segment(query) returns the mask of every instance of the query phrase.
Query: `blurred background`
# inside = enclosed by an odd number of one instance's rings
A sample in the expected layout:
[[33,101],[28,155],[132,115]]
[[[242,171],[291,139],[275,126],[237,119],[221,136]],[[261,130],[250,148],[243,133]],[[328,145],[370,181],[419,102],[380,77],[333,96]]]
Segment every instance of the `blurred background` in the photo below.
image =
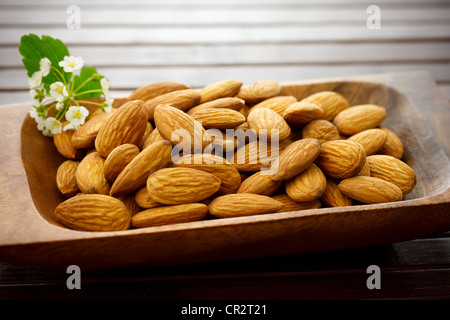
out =
[[420,70],[428,70],[446,97],[450,99],[450,0],[419,1],[415,0],[319,0],[315,1],[295,0],[159,0],[155,1],[133,0],[124,1],[116,0],[0,0],[0,104],[30,101],[26,74],[18,49],[21,36],[32,33],[60,38],[68,47],[71,55],[82,56],[86,65],[92,65],[111,82],[113,95],[125,96],[138,87],[154,82],[165,81],[178,81],[195,88],[226,79],[238,79],[246,83],[270,78],[281,82]]

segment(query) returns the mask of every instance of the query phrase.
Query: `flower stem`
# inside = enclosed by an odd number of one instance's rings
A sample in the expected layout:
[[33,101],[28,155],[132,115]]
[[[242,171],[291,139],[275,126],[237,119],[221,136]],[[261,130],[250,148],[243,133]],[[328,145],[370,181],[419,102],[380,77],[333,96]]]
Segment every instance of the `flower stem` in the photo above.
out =
[[63,82],[66,87],[67,87],[67,83],[65,78],[63,74],[56,68],[52,66],[51,65],[51,69],[55,70],[59,75],[62,79]]
[[75,103],[79,102],[77,103],[93,104],[92,105],[100,106],[104,105],[101,103],[97,103],[92,101],[82,100],[71,100],[75,102]]
[[78,87],[78,88],[73,91],[73,94],[76,95],[79,90],[87,83],[93,79],[94,79],[96,75],[94,75],[92,76],[87,79],[79,86]]
[[89,90],[77,93],[77,96],[83,95],[84,94],[98,92],[102,92],[102,91],[101,89],[98,89],[94,90]]

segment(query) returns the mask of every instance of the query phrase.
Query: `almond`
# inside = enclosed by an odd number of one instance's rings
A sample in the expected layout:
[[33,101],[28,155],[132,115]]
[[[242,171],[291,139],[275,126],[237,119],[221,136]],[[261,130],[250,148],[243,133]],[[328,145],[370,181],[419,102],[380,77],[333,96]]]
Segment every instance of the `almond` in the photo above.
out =
[[398,201],[402,200],[403,194],[399,187],[385,180],[374,177],[360,176],[354,177],[342,180],[338,185],[341,192],[351,198],[366,204],[371,204]]
[[350,136],[368,129],[376,128],[378,126],[383,122],[386,116],[386,110],[384,107],[372,104],[366,104],[362,105],[358,105],[350,107],[342,111],[334,118],[333,122],[338,130],[341,134],[346,136]]
[[342,193],[338,187],[338,183],[333,179],[329,178],[327,178],[327,184],[324,192],[320,199],[322,203],[329,207],[341,207],[350,206],[352,205],[352,201],[349,197]]
[[263,173],[262,171],[258,171],[244,180],[238,188],[237,193],[249,193],[270,196],[277,192],[285,183],[282,181],[276,181],[272,180],[271,176]]
[[365,163],[363,167],[359,173],[356,174],[359,176],[368,176],[372,175],[370,173],[370,166],[368,161],[367,160],[367,156],[366,159]]
[[156,97],[150,100],[148,100],[144,103],[144,107],[148,117],[149,122],[154,120],[154,114],[155,110],[158,105],[167,105],[181,110],[186,111],[198,104],[200,100],[200,94],[198,90],[190,89],[186,89],[167,93]]
[[273,213],[283,208],[283,204],[279,201],[275,200],[268,196],[246,193],[240,193],[238,194],[231,194],[220,196],[212,200],[208,206],[210,214],[216,217],[222,218],[246,216],[261,214]]
[[144,101],[144,102],[164,94],[175,91],[187,89],[191,89],[188,86],[182,83],[171,81],[164,81],[162,82],[158,82],[149,84],[141,87],[135,90],[127,97],[127,101],[140,100]]
[[233,193],[238,189],[241,183],[241,178],[238,170],[224,158],[205,153],[201,154],[190,154],[182,157],[172,166],[177,167],[183,167],[195,169],[213,174],[215,176],[220,179],[221,183],[218,193],[219,195]]
[[196,221],[203,219],[206,215],[208,211],[208,206],[202,203],[191,203],[187,204],[183,204],[153,208],[139,212],[139,213],[132,217],[132,226],[137,228],[158,226],[181,223]]
[[122,144],[130,143],[133,144],[138,144],[145,132],[147,124],[147,119],[145,111],[143,107],[143,102],[139,100],[127,102],[123,105],[107,119],[99,131],[95,141],[95,147],[97,151],[102,157],[106,158],[113,149]]
[[96,138],[98,133],[108,119],[112,116],[113,112],[109,113],[103,113],[103,112],[98,115],[92,118],[87,121],[79,128],[75,131],[72,137],[72,142],[75,148],[89,148],[94,147]]
[[168,141],[162,137],[159,132],[157,128],[154,128],[152,132],[149,134],[145,140],[142,145],[141,150],[145,149],[145,148],[154,143],[160,141]]
[[226,159],[232,164],[236,167],[238,171],[243,172],[249,172],[258,171],[262,168],[267,168],[271,166],[278,157],[279,153],[279,148],[272,148],[271,145],[262,141],[254,140],[238,148],[234,154]]
[[252,105],[273,97],[278,96],[281,90],[281,87],[277,81],[271,80],[260,80],[262,81],[257,81],[251,84],[247,85],[241,87],[237,96],[242,99],[244,99],[248,103]]
[[124,144],[115,148],[108,156],[105,161],[104,168],[104,172],[105,178],[112,183],[133,158],[135,158],[140,152],[139,148],[133,144]]
[[202,110],[206,109],[221,108],[230,109],[238,111],[242,109],[245,105],[245,101],[239,98],[235,97],[227,97],[225,98],[221,98],[217,99],[207,102],[199,104],[198,105],[193,107],[186,112],[190,115],[191,115],[196,112]]
[[333,91],[322,91],[313,94],[301,100],[301,101],[313,103],[318,105],[322,108],[323,112],[321,118],[329,121],[333,120],[336,115],[342,111],[350,107],[349,103],[345,97],[338,93]]
[[375,128],[373,129],[368,129],[351,136],[347,140],[356,142],[360,144],[364,149],[366,153],[366,157],[372,155],[378,152],[385,143],[387,138],[386,132],[380,129]]
[[276,112],[281,116],[283,117],[284,114],[286,109],[293,104],[297,102],[297,99],[293,96],[274,96],[276,97],[269,98],[256,104],[253,108],[260,108],[262,107],[271,109]]
[[66,160],[58,167],[56,175],[56,182],[58,190],[66,197],[71,197],[75,195],[80,192],[80,190],[77,183],[76,174],[77,169],[80,162],[72,160]]
[[286,191],[289,197],[295,201],[300,202],[306,202],[315,200],[320,198],[323,194],[325,190],[327,182],[326,183],[326,178],[320,169],[320,168],[313,164],[311,164],[308,168],[298,175],[286,181],[285,185]]
[[277,139],[282,140],[288,138],[291,133],[291,128],[283,118],[271,109],[267,108],[257,108],[251,110],[248,116],[247,121],[249,128],[254,130],[259,138],[263,137],[267,137],[267,140]]
[[131,217],[143,210],[136,202],[135,199],[135,194],[133,193],[131,194],[129,194],[122,196],[116,198],[118,199],[124,203]]
[[137,144],[137,146],[140,150],[144,148],[143,147],[148,139],[149,139],[150,134],[153,132],[153,127],[151,123],[149,122],[147,122],[146,129],[141,139]]
[[385,180],[394,184],[400,188],[404,194],[411,192],[414,188],[416,184],[416,176],[414,170],[408,165],[404,162],[394,157],[387,155],[374,155],[366,157],[370,167],[370,176],[375,177]]
[[[67,159],[80,160],[84,155],[84,151],[75,147],[73,143],[72,138],[75,132],[72,128],[53,135],[53,141],[55,146],[60,154]],[[68,122],[62,125],[64,126]]]
[[130,213],[123,202],[110,196],[95,194],[80,194],[65,201],[58,205],[55,210],[55,215],[58,221],[69,228],[82,231],[115,231],[128,230],[130,223]]
[[160,135],[175,146],[182,141],[182,146],[185,150],[190,147],[190,153],[194,153],[198,150],[202,150],[210,144],[211,138],[206,133],[202,125],[191,116],[176,108],[164,105],[159,105],[155,110],[154,119],[156,127]]
[[392,156],[398,159],[402,159],[404,152],[404,148],[402,140],[400,139],[396,133],[389,129],[385,127],[380,127],[380,129],[386,132],[387,136],[386,142],[383,146],[379,151],[380,154],[383,154]]
[[320,153],[315,162],[327,176],[337,179],[342,179],[351,177],[359,173],[363,167],[366,161],[366,157],[364,149],[361,145],[355,142],[346,140],[332,140],[334,141],[329,141],[322,144]]
[[316,139],[312,139],[308,138],[295,141],[285,148],[273,165],[273,167],[277,171],[271,176],[274,181],[288,180],[299,174],[311,165],[318,156],[320,154],[321,146],[320,142]]
[[222,98],[229,97],[233,97],[237,95],[242,85],[242,82],[238,80],[230,79],[207,85],[200,90],[201,98],[199,103],[203,103]]
[[321,106],[315,103],[310,102],[302,100],[304,101],[297,102],[289,106],[284,112],[283,117],[289,125],[294,126],[302,126],[314,120],[322,118],[324,114],[324,112]]
[[149,196],[154,200],[160,203],[171,205],[177,204],[192,203],[201,201],[211,196],[219,190],[221,182],[217,177],[210,173],[190,168],[177,167],[161,169],[151,174],[147,181],[147,185]]
[[222,129],[231,129],[236,127],[247,121],[246,119],[240,112],[231,109],[219,108],[214,108],[210,109],[206,109],[200,110],[190,115],[194,118],[194,119],[202,123],[202,126],[207,129],[211,128]]
[[286,194],[279,194],[272,196],[272,199],[276,200],[282,203],[284,207],[276,212],[287,212],[300,211],[304,210],[321,208],[322,204],[320,200],[316,199],[308,202],[297,202],[293,200]]
[[147,186],[144,186],[136,192],[135,197],[135,201],[137,205],[144,209],[148,209],[163,206],[165,205],[155,201],[150,197],[148,193]]
[[105,160],[100,156],[98,152],[94,151],[85,156],[80,162],[77,169],[76,174],[77,183],[80,189],[83,193],[90,194],[101,194],[108,195],[111,187],[110,183],[106,179],[104,173],[104,166]]
[[314,120],[305,125],[302,130],[302,138],[313,138],[318,140],[322,143],[328,141],[337,140],[341,139],[339,132],[335,126],[329,120],[317,119],[319,120]]
[[151,173],[152,173],[167,166],[171,159],[171,153],[172,149],[171,144],[167,141],[161,141],[153,144],[143,150],[128,163],[115,180],[110,191],[110,195],[116,197],[122,196],[133,192],[146,185],[147,179]]

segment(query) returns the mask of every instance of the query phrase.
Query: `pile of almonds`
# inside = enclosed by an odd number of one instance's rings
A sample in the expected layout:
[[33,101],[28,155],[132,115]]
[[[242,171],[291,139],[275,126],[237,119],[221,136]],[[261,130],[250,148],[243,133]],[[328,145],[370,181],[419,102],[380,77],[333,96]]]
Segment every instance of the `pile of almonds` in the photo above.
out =
[[[226,80],[195,90],[179,82],[165,82],[153,83],[135,90],[122,105],[110,113],[92,112],[86,123],[77,130],[68,130],[54,136],[56,149],[67,159],[58,167],[56,181],[58,189],[67,199],[58,205],[55,211],[55,218],[68,228],[87,231],[115,231],[210,219],[294,211],[325,207],[337,207],[398,201],[415,187],[416,179],[413,169],[401,160],[403,156],[403,145],[397,134],[381,125],[386,116],[385,107],[369,104],[351,106],[344,96],[334,91],[317,92],[299,101],[294,96],[280,96],[281,87],[276,81],[268,80],[258,81],[245,86],[239,80]],[[191,136],[192,151],[197,146],[198,153],[182,152],[177,159],[173,158],[174,147],[185,138],[174,141],[174,135],[181,128]],[[238,129],[242,132],[253,132],[259,140],[242,142],[227,134],[227,129]],[[231,158],[225,158],[224,153],[206,152],[213,144],[232,154]],[[216,140],[208,136],[209,129],[219,129],[222,137]],[[276,130],[279,142],[273,151],[270,132]],[[258,150],[263,146],[268,149],[265,160]],[[263,170],[275,164],[277,169],[268,173]],[[264,131],[269,132],[266,140],[259,139]],[[257,155],[257,160],[251,161],[252,155]]]

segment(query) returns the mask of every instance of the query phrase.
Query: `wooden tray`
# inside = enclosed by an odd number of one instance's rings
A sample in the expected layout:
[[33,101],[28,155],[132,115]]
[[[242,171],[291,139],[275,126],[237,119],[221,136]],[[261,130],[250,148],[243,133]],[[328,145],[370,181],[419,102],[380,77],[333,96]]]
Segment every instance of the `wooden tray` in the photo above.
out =
[[[51,140],[37,133],[33,121],[26,115],[32,106],[28,103],[2,106],[0,185],[1,190],[0,209],[0,256],[7,261],[65,268],[73,263],[84,269],[102,269],[167,265],[325,251],[391,243],[436,234],[450,230],[450,129],[447,122],[450,118],[450,106],[426,71],[397,74],[384,74],[283,84],[282,94],[295,96],[299,99],[317,91],[334,90],[343,94],[352,104],[373,103],[387,107],[388,115],[383,124],[397,132],[405,144],[405,160],[417,173],[417,186],[402,202],[339,208],[326,208],[304,211],[212,220],[116,232],[80,232],[61,227],[53,218],[53,209],[62,200],[54,182],[57,167],[64,160],[57,153]],[[45,161],[34,161],[39,157]]]

